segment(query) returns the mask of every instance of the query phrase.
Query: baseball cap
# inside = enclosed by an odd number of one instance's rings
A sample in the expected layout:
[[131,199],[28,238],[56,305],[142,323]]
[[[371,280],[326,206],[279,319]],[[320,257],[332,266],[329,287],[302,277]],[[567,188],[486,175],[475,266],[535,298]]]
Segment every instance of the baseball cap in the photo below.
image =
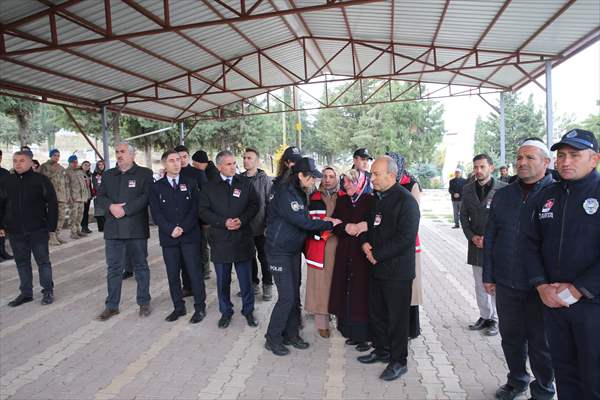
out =
[[599,152],[598,143],[596,138],[592,132],[581,129],[573,129],[562,136],[561,141],[556,143],[551,147],[551,151],[554,151],[564,145],[567,145],[574,148],[579,150],[583,150],[590,149],[596,152]]
[[295,164],[292,168],[292,173],[297,173],[301,172],[304,174],[309,174],[316,178],[322,178],[322,174],[317,168],[314,159],[307,157],[301,157]]
[[302,156],[299,148],[295,146],[289,146],[284,152],[282,156],[283,160],[289,161],[296,162],[300,161],[302,158]]
[[366,159],[373,160],[373,157],[371,156],[366,148],[359,148],[354,152],[353,157],[368,158]]
[[206,152],[202,150],[197,150],[192,156],[192,160],[199,163],[208,163],[209,161],[209,159]]

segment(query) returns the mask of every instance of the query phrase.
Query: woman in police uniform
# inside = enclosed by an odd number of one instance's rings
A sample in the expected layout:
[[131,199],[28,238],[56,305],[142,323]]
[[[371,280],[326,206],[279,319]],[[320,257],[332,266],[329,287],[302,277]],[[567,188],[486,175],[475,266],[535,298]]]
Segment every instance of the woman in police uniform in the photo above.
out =
[[270,321],[266,335],[265,348],[282,357],[290,352],[284,345],[291,345],[298,349],[306,349],[309,345],[299,335],[299,309],[300,295],[299,290],[301,254],[308,232],[330,230],[341,221],[330,218],[322,220],[313,220],[309,218],[307,193],[314,187],[315,179],[322,176],[316,167],[313,158],[302,158],[293,166],[291,175],[277,187],[269,204],[266,234],[266,249],[269,266],[274,278],[278,293],[278,298],[271,315]]

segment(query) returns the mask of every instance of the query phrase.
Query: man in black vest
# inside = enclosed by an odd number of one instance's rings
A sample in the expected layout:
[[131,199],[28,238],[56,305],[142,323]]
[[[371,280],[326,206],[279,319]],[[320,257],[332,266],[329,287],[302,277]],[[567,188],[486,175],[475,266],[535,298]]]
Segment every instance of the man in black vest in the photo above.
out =
[[249,178],[236,174],[236,163],[235,156],[229,151],[225,150],[218,153],[216,157],[216,165],[220,172],[220,180],[209,182],[207,189],[202,191],[200,197],[200,216],[202,220],[210,225],[209,240],[211,248],[211,259],[216,269],[219,309],[222,315],[218,323],[219,328],[228,328],[233,314],[233,306],[230,299],[231,269],[234,264],[241,291],[243,303],[242,312],[246,319],[249,326],[259,326],[253,315],[254,305],[254,297],[251,280],[252,266],[251,260],[254,254],[254,242],[250,223],[258,211],[259,204],[256,193]]
[[192,323],[199,323],[205,316],[205,289],[200,266],[200,249],[198,245],[201,238],[201,229],[198,223],[198,210],[199,192],[196,180],[181,175],[181,162],[178,152],[170,150],[162,154],[161,161],[166,171],[166,175],[151,186],[150,203],[153,218],[159,229],[159,237],[168,278],[170,293],[174,306],[174,311],[166,317],[167,321],[171,322],[186,314],[186,310],[179,276],[182,269],[186,269],[190,280],[190,284],[194,295],[194,304],[195,312],[190,321]]
[[376,192],[377,199],[367,218],[368,231],[360,236],[363,242],[362,249],[372,266],[369,283],[369,316],[375,350],[367,355],[358,357],[359,361],[367,364],[379,361],[389,363],[379,378],[387,381],[395,380],[407,371],[409,316],[412,288],[412,282],[415,277],[415,246],[420,217],[419,206],[411,193],[397,183],[398,168],[396,163],[390,156],[382,156],[374,162],[371,169],[373,187]]

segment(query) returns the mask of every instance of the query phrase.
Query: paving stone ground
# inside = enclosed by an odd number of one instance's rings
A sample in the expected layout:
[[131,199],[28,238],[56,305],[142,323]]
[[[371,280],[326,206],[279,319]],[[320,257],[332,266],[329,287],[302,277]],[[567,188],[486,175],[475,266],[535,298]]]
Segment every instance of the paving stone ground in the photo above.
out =
[[444,193],[430,192],[424,196],[422,206],[427,216],[422,219],[420,234],[424,250],[423,280],[424,304],[421,308],[422,335],[410,343],[409,372],[397,381],[386,383],[377,378],[385,365],[362,365],[355,360],[359,353],[347,345],[336,330],[329,340],[317,336],[311,317],[305,315],[303,337],[312,344],[307,351],[292,350],[290,357],[276,357],[263,348],[265,331],[274,302],[265,302],[256,297],[256,316],[260,324],[258,328],[249,328],[240,313],[240,299],[232,295],[236,313],[228,330],[217,329],[218,311],[214,271],[207,285],[207,318],[198,325],[189,325],[187,317],[171,324],[163,320],[172,308],[156,230],[152,230],[148,258],[151,270],[152,316],[143,319],[138,316],[135,301],[135,282],[132,278],[124,282],[121,314],[105,323],[93,319],[102,309],[106,293],[104,243],[99,233],[51,250],[57,301],[51,306],[41,306],[36,280],[35,301],[13,309],[6,305],[18,292],[18,279],[13,261],[0,263],[0,399],[405,399],[489,399],[506,378],[506,369],[500,345],[500,337],[486,337],[465,327],[478,317],[470,268],[466,263],[466,241],[461,231],[452,229],[447,217],[449,205]]

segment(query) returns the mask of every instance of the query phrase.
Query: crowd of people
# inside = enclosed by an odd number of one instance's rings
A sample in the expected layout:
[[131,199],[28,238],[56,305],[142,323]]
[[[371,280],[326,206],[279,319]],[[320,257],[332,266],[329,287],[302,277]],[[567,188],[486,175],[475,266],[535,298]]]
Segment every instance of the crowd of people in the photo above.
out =
[[[254,314],[256,294],[270,302],[275,284],[278,294],[265,335],[265,348],[279,356],[290,354],[290,347],[302,350],[311,346],[300,334],[303,325],[302,308],[313,317],[318,336],[329,339],[333,321],[348,345],[365,354],[356,356],[359,363],[387,363],[379,378],[392,381],[407,372],[408,341],[420,335],[419,306],[422,302],[419,228],[421,187],[407,169],[407,160],[399,153],[387,153],[374,159],[364,147],[355,151],[351,168],[341,171],[330,165],[321,169],[293,145],[282,154],[274,180],[259,168],[260,152],[248,147],[243,154],[244,173],[238,173],[236,155],[228,150],[219,151],[213,163],[202,149],[191,155],[184,145],[163,152],[159,176],[135,163],[135,148],[125,142],[115,145],[117,166],[105,171],[101,160],[91,174],[89,161],[79,167],[77,157],[71,156],[66,170],[59,165],[60,151],[52,149],[49,159],[34,172],[31,152],[24,149],[13,154],[13,173],[3,172],[0,181],[0,237],[9,236],[21,282],[21,294],[8,305],[17,306],[32,300],[31,253],[38,264],[44,304],[52,304],[54,290],[48,245],[61,243],[60,230],[69,207],[71,238],[76,239],[88,233],[89,200],[94,198],[94,215],[104,236],[107,268],[107,299],[98,320],[105,321],[119,313],[122,279],[135,275],[140,317],[152,314],[147,257],[150,218],[157,227],[174,310],[164,319],[172,322],[187,314],[184,298],[192,295],[194,308],[190,323],[200,323],[206,316],[205,279],[209,278],[210,262],[214,265],[220,316],[217,327],[227,329],[235,313],[230,294],[233,268],[239,284],[243,315],[249,327],[259,326]],[[600,186],[598,142],[593,133],[575,128],[549,149],[537,137],[524,140],[518,148],[515,178],[493,177],[493,161],[486,153],[474,156],[472,176],[465,180],[458,169],[449,187],[454,213],[454,228],[461,227],[468,242],[467,262],[472,268],[479,318],[466,328],[492,336],[500,334],[509,371],[507,382],[496,391],[496,398],[513,399],[529,388],[533,399],[550,399],[555,395],[554,380],[561,399],[596,399],[600,397],[600,345],[593,335],[600,330],[600,218],[598,213]],[[303,257],[306,263],[306,298],[300,299]],[[556,149],[558,181],[547,170]],[[526,368],[528,356],[534,380]]]

